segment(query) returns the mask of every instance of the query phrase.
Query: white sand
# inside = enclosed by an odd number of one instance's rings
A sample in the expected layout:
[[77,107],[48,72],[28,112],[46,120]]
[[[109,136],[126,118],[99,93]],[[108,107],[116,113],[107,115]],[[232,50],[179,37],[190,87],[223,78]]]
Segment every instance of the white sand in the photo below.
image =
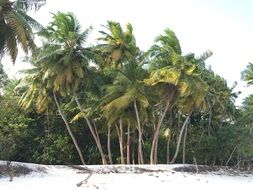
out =
[[[181,165],[161,165],[129,166],[88,166],[88,168],[99,171],[111,171],[111,168],[118,169],[121,173],[95,173],[88,179],[88,183],[84,184],[79,187],[76,185],[83,180],[89,175],[86,173],[78,173],[79,170],[64,166],[53,166],[30,164],[22,164],[31,168],[42,167],[46,169],[47,173],[39,172],[34,172],[26,176],[14,177],[13,181],[9,183],[9,178],[5,177],[0,178],[0,190],[60,190],[91,189],[114,190],[135,190],[133,189],[155,190],[170,189],[177,190],[181,189],[208,190],[228,189],[253,190],[253,175],[242,175],[238,176],[220,175],[214,173],[202,174],[193,174],[178,172],[173,172],[172,169]],[[133,173],[128,170],[136,171],[139,167],[152,170],[159,170],[156,172]]]

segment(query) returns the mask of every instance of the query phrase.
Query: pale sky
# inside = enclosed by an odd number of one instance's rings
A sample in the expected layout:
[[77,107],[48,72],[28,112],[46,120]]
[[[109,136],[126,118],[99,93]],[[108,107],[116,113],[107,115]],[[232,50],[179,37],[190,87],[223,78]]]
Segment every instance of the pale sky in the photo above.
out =
[[[92,25],[94,29],[90,36],[90,40],[93,44],[97,43],[93,40],[100,36],[97,31],[102,29],[100,24],[106,24],[106,20],[113,20],[121,23],[123,27],[129,21],[133,26],[134,32],[138,46],[143,50],[147,50],[152,44],[155,37],[162,33],[165,28],[170,28],[175,32],[180,42],[184,54],[191,52],[198,55],[207,50],[213,51],[214,55],[206,61],[216,73],[225,78],[230,86],[236,81],[240,82],[237,89],[242,90],[242,94],[237,102],[238,105],[244,97],[253,92],[252,88],[246,88],[244,83],[240,81],[241,71],[245,69],[248,62],[253,62],[253,4],[253,0],[127,0],[123,1],[119,0],[91,0],[87,1],[81,0],[67,0],[63,1],[51,0],[47,0],[46,6],[42,7],[38,12],[29,14],[44,25],[51,21],[52,14],[58,11],[65,12],[73,12],[77,17],[84,29]],[[16,71],[26,66],[18,60],[14,67],[9,63],[8,59],[4,59],[4,63],[6,71],[13,76]]]

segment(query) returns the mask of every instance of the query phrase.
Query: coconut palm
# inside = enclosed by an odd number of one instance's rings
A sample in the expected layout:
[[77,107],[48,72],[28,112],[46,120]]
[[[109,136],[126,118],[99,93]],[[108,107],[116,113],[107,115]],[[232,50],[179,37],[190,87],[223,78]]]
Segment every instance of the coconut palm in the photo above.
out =
[[[6,54],[10,55],[12,61],[14,64],[18,53],[18,49],[19,45],[26,54],[28,51],[33,49],[35,45],[33,41],[34,37],[32,29],[33,28],[37,29],[42,27],[37,22],[26,14],[25,10],[26,9],[34,7],[38,8],[46,1],[24,0],[23,1],[19,0],[15,2],[8,0],[1,0],[0,3],[0,57]],[[25,6],[25,9],[21,9],[24,8]]]
[[84,48],[83,46],[85,42],[90,29],[88,29],[83,32],[80,31],[81,29],[79,24],[74,15],[69,13],[58,13],[53,16],[54,21],[50,23],[48,27],[38,33],[44,42],[42,49],[39,54],[37,62],[44,62],[43,66],[45,70],[44,78],[52,77],[54,90],[58,92],[63,96],[65,96],[77,90],[85,76],[87,69],[88,64],[87,55],[89,51],[89,48]]
[[[103,26],[109,31],[100,31],[102,37],[98,39],[102,44],[97,45],[96,49],[104,60],[104,61],[98,63],[100,69],[109,71],[105,73],[111,75],[112,72],[120,72],[124,65],[135,59],[141,59],[142,56],[138,49],[136,45],[135,38],[133,34],[133,29],[131,24],[126,24],[126,31],[124,31],[119,23],[111,21],[108,21],[106,26]],[[124,163],[123,138],[121,134],[120,137],[120,145],[121,159],[121,163]],[[118,130],[119,134],[123,131],[122,124],[123,116],[117,119],[119,123]],[[128,163],[129,161],[129,146],[128,148]],[[109,124],[108,132],[109,133],[111,124]],[[110,79],[114,80],[111,76]],[[109,120],[113,120],[113,118]],[[117,71],[112,71],[115,70]]]
[[189,84],[188,88],[188,92],[185,94],[181,94],[177,101],[177,108],[178,106],[180,112],[185,115],[185,120],[181,128],[177,141],[176,149],[173,157],[170,163],[174,163],[176,161],[177,155],[178,155],[181,142],[183,136],[183,132],[186,132],[184,133],[183,154],[183,163],[185,163],[185,144],[187,132],[187,127],[189,124],[190,118],[193,112],[196,111],[204,111],[208,108],[207,107],[205,99],[208,89],[208,85],[199,77],[195,76],[195,77],[188,76]]
[[126,26],[126,31],[124,31],[119,23],[113,21],[109,21],[108,20],[107,25],[103,26],[108,30],[108,32],[102,31],[99,32],[103,35],[98,40],[102,42],[97,46],[97,48],[105,59],[104,63],[101,66],[102,68],[109,67],[107,66],[116,68],[123,65],[123,63],[127,60],[131,59],[136,56],[138,52],[138,48],[136,47],[136,43],[135,38],[133,34],[133,30],[132,25],[128,23]]
[[49,110],[55,110],[54,103],[55,103],[58,111],[64,122],[68,132],[72,140],[81,160],[82,164],[85,164],[84,158],[80,148],[71,128],[66,116],[63,111],[58,99],[58,95],[56,91],[54,93],[52,84],[49,78],[42,80],[44,73],[42,67],[34,67],[36,68],[29,69],[23,72],[25,72],[27,76],[23,79],[22,84],[27,86],[28,87],[26,91],[25,91],[20,99],[20,104],[24,109],[28,109],[31,107],[32,103],[36,103],[35,104],[39,113],[42,113]]
[[138,65],[135,61],[133,61],[123,66],[122,70],[119,70],[115,79],[112,85],[107,85],[105,89],[106,93],[103,100],[104,104],[103,109],[103,115],[107,118],[109,125],[113,124],[117,121],[121,121],[124,116],[125,116],[128,109],[134,110],[138,133],[138,159],[140,164],[144,163],[143,157],[142,146],[142,126],[146,120],[142,119],[147,117],[146,109],[149,104],[148,100],[146,97],[145,87],[143,81],[143,80],[147,75],[146,71],[143,69],[141,64]]
[[153,164],[157,162],[157,153],[158,137],[161,126],[168,109],[172,106],[173,102],[176,98],[178,93],[178,90],[176,86],[179,80],[180,75],[180,71],[178,71],[174,68],[170,66],[175,65],[180,61],[181,52],[181,48],[178,40],[173,31],[166,29],[165,31],[165,35],[161,35],[157,37],[155,41],[155,45],[152,46],[149,51],[151,59],[151,67],[150,65],[151,73],[149,79],[145,80],[147,84],[156,88],[157,95],[159,95],[160,102],[156,104],[158,109],[157,113],[159,113],[158,120],[154,130],[152,143],[150,155],[150,163]]
[[235,98],[241,93],[239,92],[233,92],[235,87],[236,87],[237,83],[235,82],[232,87],[228,87],[226,80],[213,72],[210,68],[206,69],[207,68],[202,68],[201,71],[201,78],[207,83],[209,87],[208,92],[205,99],[206,99],[207,105],[209,110],[208,112],[209,116],[208,127],[208,134],[210,137],[210,129],[212,129],[212,118],[217,119],[215,120],[219,119],[222,125],[223,121],[228,120],[226,121],[233,119],[234,115],[229,113],[233,113],[233,111],[231,112],[227,111],[229,110],[235,110],[235,105],[234,107]]
[[38,34],[43,37],[45,41],[43,48],[44,49],[39,56],[40,57],[39,62],[43,63],[43,67],[45,68],[44,79],[49,78],[53,84],[53,91],[64,97],[71,95],[74,99],[81,113],[76,117],[83,116],[86,122],[97,145],[103,164],[106,164],[106,160],[105,156],[103,152],[101,143],[95,128],[90,121],[83,106],[79,100],[78,93],[76,93],[82,89],[80,89],[81,85],[85,85],[89,78],[88,72],[89,68],[89,61],[92,56],[92,52],[91,48],[85,48],[84,44],[86,41],[90,28],[82,32],[80,25],[74,15],[70,13],[58,13],[54,15],[54,21],[44,30]]
[[158,109],[158,120],[155,126],[152,143],[150,156],[150,160],[151,164],[155,164],[157,161],[157,149],[159,132],[162,126],[163,121],[166,114],[169,109],[175,104],[176,100],[180,97],[189,97],[194,89],[198,85],[200,80],[197,73],[197,69],[198,65],[192,61],[194,58],[194,54],[182,55],[182,52],[179,41],[174,32],[169,29],[165,29],[165,35],[161,35],[156,38],[155,43],[149,51],[151,58],[151,73],[149,78],[145,80],[147,84],[156,88],[157,94],[160,98],[160,101],[156,105]]

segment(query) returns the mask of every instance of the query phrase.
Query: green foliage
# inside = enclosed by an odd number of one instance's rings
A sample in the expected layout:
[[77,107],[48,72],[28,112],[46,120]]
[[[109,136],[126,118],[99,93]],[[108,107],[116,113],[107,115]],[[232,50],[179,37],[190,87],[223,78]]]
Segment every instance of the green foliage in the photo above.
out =
[[[27,114],[21,110],[17,103],[18,100],[17,97],[1,97],[0,100],[1,105],[0,110],[0,134],[1,140],[9,143],[11,142],[11,148],[12,150],[9,156],[11,160],[24,161],[32,161],[31,157],[36,147],[36,144],[34,140],[38,135],[42,135],[41,133],[43,129],[39,124],[40,120],[38,119],[38,115]],[[0,159],[4,159],[5,155],[1,155],[4,156]]]
[[246,68],[242,73],[242,79],[248,83],[250,85],[252,85],[253,83],[253,64],[251,63],[249,63]]
[[70,13],[61,13],[59,12],[53,16],[53,20],[48,27],[38,33],[41,38],[47,40],[44,43],[35,60],[35,66],[40,67],[40,73],[47,88],[59,93],[62,96],[66,96],[75,91],[79,88],[83,80],[87,80],[87,66],[89,58],[92,53],[92,51],[88,48],[83,47],[84,44],[90,31],[90,28],[82,32],[81,27],[78,21],[74,15]]
[[38,2],[38,1],[27,0],[23,1],[17,0],[19,1],[14,2],[7,0],[2,0],[0,3],[0,58],[5,54],[10,55],[12,61],[14,64],[18,53],[18,48],[19,44],[26,54],[30,50],[34,49],[35,45],[33,40],[34,36],[32,28],[41,28],[41,26],[33,19],[26,14],[24,8],[28,9],[28,7],[39,7],[39,2],[43,2],[42,0]]
[[[243,152],[243,150],[247,150],[246,152],[251,153],[251,157],[253,152],[248,149],[252,148],[250,137],[246,130],[240,127],[236,126],[227,126],[225,127],[217,128],[217,132],[216,130],[214,135],[205,135],[197,142],[193,142],[188,144],[188,148],[189,154],[192,154],[197,160],[199,164],[214,164],[225,165],[229,158],[232,153],[232,160],[227,164],[235,165],[238,161],[238,153]],[[236,152],[233,152],[235,148]]]
[[101,31],[100,32],[102,36],[98,40],[102,42],[96,47],[97,49],[105,60],[100,67],[103,69],[108,67],[111,68],[118,68],[118,67],[123,65],[125,61],[130,60],[136,56],[138,54],[139,50],[136,45],[135,36],[134,38],[133,32],[133,28],[131,24],[129,22],[126,26],[126,31],[124,31],[119,23],[112,21],[107,21],[107,25],[104,26],[108,31],[109,32]]
[[[19,43],[26,53],[31,48],[36,51],[26,59],[35,67],[25,71],[25,77],[20,81],[8,79],[0,63],[0,145],[1,149],[0,159],[10,159],[20,161],[50,164],[80,164],[79,157],[83,155],[87,164],[101,164],[101,150],[111,149],[113,163],[119,163],[128,157],[129,163],[140,163],[140,154],[143,150],[144,163],[149,163],[151,149],[157,146],[157,155],[158,163],[166,163],[170,160],[166,157],[169,150],[170,157],[179,149],[179,155],[175,162],[180,163],[185,158],[186,162],[190,164],[195,157],[198,164],[207,164],[234,165],[253,158],[253,124],[253,100],[252,96],[246,98],[241,108],[237,108],[234,103],[237,94],[227,84],[226,80],[214,73],[211,69],[206,67],[205,62],[212,54],[210,50],[197,57],[194,53],[183,54],[178,38],[172,30],[166,29],[163,34],[157,37],[153,45],[147,52],[143,52],[137,47],[132,25],[128,23],[124,30],[118,22],[108,21],[104,27],[105,31],[100,31],[99,45],[86,47],[86,41],[91,28],[83,31],[76,17],[71,13],[61,13],[53,14],[53,19],[46,28],[40,30],[38,34],[42,42],[41,47],[34,48],[32,26],[41,26],[25,14],[28,9],[37,9],[46,2],[42,0],[37,1],[31,0],[12,2],[5,0],[0,2],[0,54],[9,54],[14,62],[16,58]],[[242,79],[252,85],[252,64],[250,63],[242,74]],[[180,135],[186,132],[181,129],[185,121],[189,121],[187,125],[187,133],[181,136],[186,143],[184,148],[178,144]],[[73,144],[75,137],[82,150],[77,153]],[[151,141],[156,135],[161,140]],[[111,129],[110,137],[108,140],[108,129]],[[106,146],[110,140],[111,147]],[[102,147],[98,148],[98,140]],[[109,160],[109,153],[105,158]],[[66,123],[70,125],[65,129]],[[55,103],[59,104],[57,108]]]
[[76,154],[72,154],[76,151],[74,151],[74,146],[70,143],[70,139],[66,135],[56,134],[49,134],[45,137],[41,138],[36,138],[38,145],[37,149],[33,155],[32,159],[37,163],[58,164],[62,164],[79,163]]

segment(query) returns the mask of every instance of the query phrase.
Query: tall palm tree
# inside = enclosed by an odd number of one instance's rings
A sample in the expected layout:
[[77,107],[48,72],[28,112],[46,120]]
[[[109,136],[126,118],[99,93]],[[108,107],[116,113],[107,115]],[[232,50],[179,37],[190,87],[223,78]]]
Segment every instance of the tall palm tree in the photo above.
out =
[[[80,87],[86,83],[89,79],[88,71],[89,69],[89,61],[92,57],[92,52],[91,48],[85,48],[84,44],[86,41],[90,28],[82,32],[80,25],[74,15],[70,13],[58,13],[54,15],[54,21],[44,30],[39,33],[40,36],[44,37],[45,40],[44,49],[39,57],[40,57],[39,62],[43,62],[43,67],[45,68],[45,72],[43,78],[51,78],[53,85],[53,91],[64,97],[68,95],[72,95],[80,111],[81,112],[85,113],[85,109],[79,100],[78,94],[81,90]],[[87,115],[82,114],[86,122],[95,141],[102,159],[103,164],[107,163],[102,147],[101,143],[95,128],[90,121]]]
[[[135,59],[141,59],[141,54],[138,49],[136,45],[135,38],[133,34],[133,29],[131,24],[126,24],[126,30],[124,31],[119,23],[112,21],[108,21],[106,26],[104,26],[108,31],[99,31],[103,36],[99,38],[100,44],[96,46],[96,50],[98,51],[100,55],[103,59],[103,61],[98,63],[99,66],[102,71],[106,71],[107,75],[111,75],[112,72],[117,72],[115,73],[121,72],[124,66],[130,62]],[[125,162],[124,161],[123,149],[122,140],[120,144],[121,150],[121,163]],[[119,127],[123,125],[119,116],[118,121],[120,123]],[[114,78],[110,77],[113,82]],[[111,127],[111,124],[107,125]],[[122,131],[121,129],[117,131]],[[122,138],[119,139],[123,140]],[[110,131],[110,129],[107,130]],[[128,159],[129,162],[129,156]],[[114,119],[109,119],[112,120]]]
[[127,110],[130,109],[134,110],[138,133],[138,159],[140,164],[144,164],[142,145],[142,139],[143,131],[142,126],[144,122],[147,115],[146,110],[149,104],[148,100],[146,96],[145,87],[143,81],[143,79],[147,76],[147,72],[143,69],[141,64],[139,64],[134,61],[132,61],[123,66],[122,70],[123,71],[119,70],[115,79],[112,85],[107,85],[105,89],[106,89],[106,94],[103,100],[104,104],[103,109],[103,115],[107,118],[109,125],[113,124],[115,121],[120,120],[125,116]]
[[189,97],[194,89],[193,88],[199,83],[196,81],[200,81],[197,72],[197,64],[192,61],[194,54],[183,55],[179,41],[174,32],[169,29],[165,29],[165,34],[157,37],[154,44],[149,51],[151,58],[151,73],[149,78],[144,81],[149,85],[155,87],[158,94],[160,100],[156,104],[158,108],[158,120],[155,126],[152,143],[150,156],[150,160],[151,164],[155,164],[157,161],[157,151],[159,132],[162,126],[163,121],[167,112],[176,102],[179,97]]
[[54,92],[53,89],[52,83],[51,83],[49,78],[42,80],[44,73],[43,68],[38,66],[36,67],[25,71],[26,75],[26,76],[22,81],[24,85],[27,85],[27,90],[25,91],[20,99],[20,104],[24,109],[28,109],[34,102],[36,106],[39,113],[43,113],[47,110],[56,110],[53,106],[55,101],[55,103],[58,111],[63,120],[69,134],[72,140],[77,151],[81,161],[84,166],[85,163],[84,158],[80,148],[71,128],[66,116],[63,111],[59,102],[57,92]]
[[180,71],[170,66],[176,65],[180,61],[180,57],[182,52],[179,42],[173,31],[166,29],[165,31],[165,35],[161,35],[157,37],[155,41],[155,45],[152,46],[149,51],[151,59],[151,66],[150,64],[151,73],[149,79],[145,80],[147,84],[156,88],[156,91],[160,97],[160,102],[156,104],[158,108],[157,114],[159,113],[157,124],[155,125],[151,147],[150,158],[150,163],[154,165],[157,161],[157,154],[158,136],[165,116],[168,110],[173,104],[176,98],[178,93],[177,84],[179,80],[180,75]]
[[12,61],[14,64],[18,53],[18,49],[19,45],[26,54],[27,52],[35,47],[34,42],[34,36],[32,28],[36,29],[41,28],[41,25],[33,19],[26,14],[25,10],[33,7],[38,8],[43,5],[42,3],[46,1],[40,0],[37,1],[33,0],[22,0],[24,1],[19,0],[15,2],[8,0],[1,0],[0,3],[0,58],[5,54],[10,55]]

